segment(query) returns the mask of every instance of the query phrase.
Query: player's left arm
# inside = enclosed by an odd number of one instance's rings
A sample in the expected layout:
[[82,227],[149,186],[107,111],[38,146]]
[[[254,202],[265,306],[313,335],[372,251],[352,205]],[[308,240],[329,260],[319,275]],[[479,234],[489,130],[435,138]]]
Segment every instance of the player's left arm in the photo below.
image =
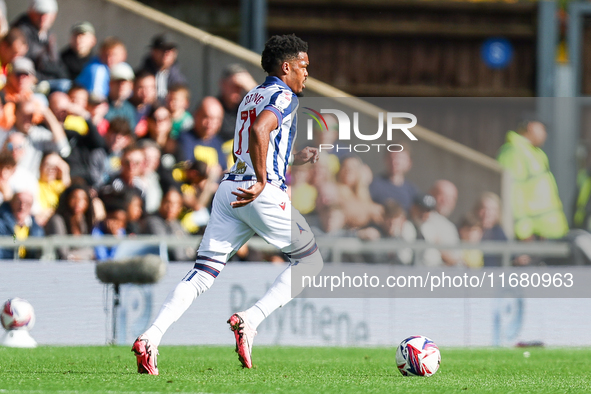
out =
[[238,192],[231,192],[236,196],[236,200],[230,204],[234,208],[238,208],[246,205],[254,201],[263,190],[266,185],[267,181],[266,161],[270,137],[270,133],[278,127],[278,120],[276,114],[269,110],[263,110],[257,117],[251,128],[249,136],[249,151],[254,171],[257,179],[256,183],[247,189],[242,188],[238,188]]
[[294,154],[294,159],[292,165],[302,165],[309,162],[314,163],[318,162],[319,153],[317,148],[307,146],[300,151]]

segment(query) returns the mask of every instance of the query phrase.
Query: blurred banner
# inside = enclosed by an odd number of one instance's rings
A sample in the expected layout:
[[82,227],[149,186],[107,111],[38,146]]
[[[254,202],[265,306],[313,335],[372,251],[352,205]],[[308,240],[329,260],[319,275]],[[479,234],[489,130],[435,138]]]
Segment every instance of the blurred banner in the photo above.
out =
[[[514,298],[465,299],[461,298],[315,299],[296,299],[277,311],[260,326],[254,345],[331,346],[396,346],[403,338],[417,334],[429,336],[442,346],[509,346],[541,342],[553,346],[591,346],[591,339],[587,334],[591,319],[584,311],[591,307],[591,299],[523,299],[515,289],[507,288]],[[35,308],[37,322],[32,334],[41,345],[103,345],[111,340],[112,287],[100,284],[95,277],[95,264],[55,262],[40,263],[3,261],[0,265],[0,300],[16,297],[27,299]],[[224,270],[212,288],[200,297],[164,337],[163,345],[224,345],[232,348],[235,342],[225,322],[230,315],[251,305],[264,293],[285,266],[251,263],[231,263]],[[189,263],[170,264],[168,273],[160,283],[145,287],[122,285],[119,343],[129,345],[153,318],[168,293],[193,265]]]

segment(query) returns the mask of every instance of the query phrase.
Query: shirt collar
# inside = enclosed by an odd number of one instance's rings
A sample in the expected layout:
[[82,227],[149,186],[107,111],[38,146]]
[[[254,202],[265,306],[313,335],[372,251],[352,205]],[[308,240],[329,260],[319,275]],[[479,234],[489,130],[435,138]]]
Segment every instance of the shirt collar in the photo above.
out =
[[277,84],[291,91],[292,91],[281,79],[275,76],[267,76],[265,82],[262,84],[265,85]]

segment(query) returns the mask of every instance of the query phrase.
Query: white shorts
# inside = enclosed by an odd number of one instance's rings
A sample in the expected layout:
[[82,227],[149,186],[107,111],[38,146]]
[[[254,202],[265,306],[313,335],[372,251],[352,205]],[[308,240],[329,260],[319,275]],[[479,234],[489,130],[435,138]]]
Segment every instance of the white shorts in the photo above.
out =
[[292,205],[286,192],[271,184],[267,183],[261,194],[252,202],[243,207],[233,208],[230,203],[236,201],[236,196],[230,193],[240,187],[246,189],[253,185],[256,181],[234,181],[226,180],[221,183],[214,197],[211,216],[197,254],[198,263],[220,268],[217,263],[225,264],[232,255],[256,233],[268,242],[292,257],[303,257],[312,253],[317,249],[314,237],[305,219]]

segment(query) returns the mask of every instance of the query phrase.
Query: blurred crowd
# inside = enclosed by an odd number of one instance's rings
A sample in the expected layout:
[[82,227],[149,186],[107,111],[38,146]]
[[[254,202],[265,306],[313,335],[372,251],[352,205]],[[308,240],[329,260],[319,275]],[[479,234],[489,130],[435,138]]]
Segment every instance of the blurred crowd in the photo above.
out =
[[[435,182],[427,192],[421,191],[405,176],[412,168],[411,148],[405,144],[405,149],[400,152],[389,152],[384,154],[385,173],[375,173],[355,155],[322,152],[318,163],[313,166],[292,167],[291,188],[293,205],[306,215],[313,230],[318,236],[355,237],[365,241],[373,241],[381,239],[397,239],[409,242],[423,240],[436,245],[451,246],[464,242],[478,243],[485,240],[506,241],[507,237],[501,225],[501,202],[499,196],[491,192],[484,193],[457,226],[449,218],[456,208],[458,189],[451,181],[442,179]],[[406,248],[394,248],[389,252],[380,252],[347,254],[343,259],[347,261],[404,264],[417,264],[429,266],[461,266],[476,267],[501,265],[501,256],[485,255],[477,250],[440,250],[432,248],[416,253]],[[325,116],[329,127],[338,125],[329,116]],[[337,133],[338,127],[331,132]]]
[[[19,239],[47,235],[82,235],[127,237],[139,234],[169,235],[179,237],[202,233],[209,219],[210,205],[222,174],[233,164],[232,145],[238,106],[245,94],[257,84],[250,74],[238,64],[227,65],[219,82],[220,97],[204,97],[194,111],[190,111],[191,93],[176,57],[181,48],[165,34],[155,34],[141,64],[128,65],[126,43],[114,36],[97,43],[95,27],[87,21],[72,25],[69,43],[59,48],[51,29],[59,10],[56,0],[31,0],[27,12],[9,23],[0,15],[0,235]],[[422,240],[450,247],[461,241],[475,243],[485,240],[508,240],[501,226],[501,204],[499,196],[490,192],[483,194],[457,226],[449,220],[458,199],[457,187],[449,180],[437,180],[428,191],[421,191],[405,177],[412,167],[412,150],[406,145],[404,151],[384,154],[385,173],[374,173],[359,157],[341,152],[323,152],[317,164],[292,167],[288,186],[294,206],[306,215],[316,235],[356,237],[367,242],[380,239]],[[498,160],[514,175],[515,236],[522,240],[562,238],[569,229],[542,149],[540,123],[530,118],[509,134]],[[404,249],[347,258],[354,260],[427,265],[500,266],[502,257],[473,250],[453,250],[428,249],[419,253]],[[58,258],[66,260],[110,259],[116,255],[117,247],[59,247]],[[232,259],[243,261],[281,260],[281,256],[263,254],[244,246]],[[21,247],[17,249],[0,249],[1,259],[38,257],[37,251]],[[336,140],[336,120],[327,115],[328,131],[315,134],[325,143]],[[170,248],[169,260],[194,260],[194,249]],[[529,256],[515,256],[514,264],[532,264]],[[0,0],[0,14],[7,15],[4,3]]]
[[[139,234],[168,235],[178,237],[202,233],[209,218],[209,207],[222,173],[233,163],[231,153],[237,109],[245,93],[257,85],[254,79],[242,66],[233,63],[226,68],[220,81],[220,97],[204,97],[194,111],[190,111],[191,93],[177,60],[179,46],[164,34],[155,34],[141,64],[128,65],[126,44],[116,36],[97,42],[95,27],[87,21],[72,25],[69,43],[59,48],[51,29],[59,10],[57,0],[31,0],[26,12],[9,23],[0,17],[0,186],[0,235],[21,239],[46,235],[82,235],[127,237]],[[58,258],[68,260],[109,259],[116,255],[117,247],[59,247]],[[38,252],[22,248],[0,250],[0,258],[35,258]],[[170,260],[194,260],[193,248],[170,248]],[[236,254],[235,259],[277,259],[245,249]],[[0,14],[6,15],[5,3],[0,0]]]
[[[413,252],[410,248],[394,248],[389,252],[354,253],[346,255],[343,260],[360,262],[365,261],[432,266],[463,266],[473,268],[497,266],[503,265],[502,253],[486,254],[477,249],[454,249],[460,242],[477,244],[483,241],[508,241],[505,229],[509,229],[510,236],[521,242],[561,240],[572,243],[579,251],[576,263],[572,256],[565,258],[553,258],[520,254],[510,256],[509,263],[513,265],[568,264],[591,262],[591,170],[583,170],[579,175],[579,189],[572,230],[569,225],[547,157],[542,149],[547,137],[545,125],[533,114],[523,114],[514,131],[507,131],[505,144],[500,147],[497,160],[510,176],[511,223],[502,224],[502,209],[500,196],[492,192],[485,192],[469,207],[464,207],[460,221],[454,224],[450,219],[456,208],[458,189],[451,181],[443,179],[435,181],[428,190],[421,191],[406,177],[412,167],[412,144],[403,141],[403,151],[384,153],[384,172],[374,171],[356,155],[336,150],[322,152],[318,163],[314,166],[292,168],[291,189],[293,205],[308,216],[314,231],[319,235],[342,237],[356,237],[362,240],[397,239],[408,242],[423,240],[438,247]],[[327,131],[314,133],[318,137],[317,144],[337,147],[338,121],[330,115],[325,115]]]

